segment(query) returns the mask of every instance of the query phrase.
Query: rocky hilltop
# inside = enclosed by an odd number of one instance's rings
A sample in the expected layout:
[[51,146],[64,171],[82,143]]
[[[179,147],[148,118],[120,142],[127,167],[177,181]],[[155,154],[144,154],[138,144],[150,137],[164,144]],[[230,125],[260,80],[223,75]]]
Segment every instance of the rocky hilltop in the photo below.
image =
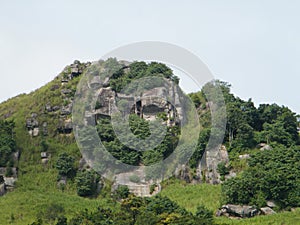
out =
[[[157,119],[158,114],[164,125],[174,129],[185,123],[186,100],[183,93],[177,85],[179,80],[168,68],[155,62],[148,69],[145,63],[131,65],[131,63],[122,61],[118,62],[113,59],[105,61],[99,61],[95,63],[82,63],[76,59],[71,65],[65,67],[61,73],[56,76],[54,80],[43,87],[27,95],[20,95],[1,104],[0,109],[0,118],[14,121],[16,125],[16,135],[17,149],[14,157],[21,160],[13,168],[14,174],[9,178],[4,176],[6,181],[2,188],[2,193],[13,184],[17,176],[17,168],[24,173],[22,166],[26,167],[32,164],[38,163],[48,167],[54,164],[60,152],[68,151],[77,152],[76,157],[80,163],[80,168],[88,168],[89,160],[82,160],[76,144],[73,129],[72,112],[76,95],[82,95],[84,90],[77,89],[80,80],[88,73],[93,73],[92,79],[89,79],[87,87],[96,92],[96,101],[94,106],[85,111],[85,123],[96,125],[99,118],[106,117],[111,117],[118,107],[126,102],[127,111],[137,116],[148,123]],[[208,152],[202,162],[198,161],[199,166],[195,178],[192,177],[188,165],[177,166],[175,174],[178,178],[191,182],[199,182],[220,183],[220,177],[217,171],[217,164],[222,161],[228,163],[228,157],[226,151],[223,146],[218,155],[210,156]],[[149,195],[150,186],[155,185],[157,181],[147,180],[145,172],[137,172],[141,176],[141,182],[134,183],[127,180],[131,191],[138,195],[145,196]],[[156,75],[157,79],[150,78],[143,83],[149,86],[142,93],[137,94],[139,84],[134,84],[132,94],[123,88],[129,83],[133,75],[140,79],[144,75],[140,71],[152,76]],[[120,174],[115,177],[114,189],[119,184],[124,184],[124,175]],[[174,150],[164,150],[159,157],[166,157]],[[139,153],[137,165],[143,166],[143,156]],[[62,176],[57,183],[66,183],[66,177]],[[118,72],[110,77],[106,75],[114,69]],[[4,175],[6,168],[2,168],[0,174]],[[90,71],[95,67],[97,63],[97,70]],[[179,140],[173,140],[173,145]],[[101,77],[104,73],[107,77]],[[131,175],[136,172],[132,170]],[[137,191],[147,189],[148,191]]]

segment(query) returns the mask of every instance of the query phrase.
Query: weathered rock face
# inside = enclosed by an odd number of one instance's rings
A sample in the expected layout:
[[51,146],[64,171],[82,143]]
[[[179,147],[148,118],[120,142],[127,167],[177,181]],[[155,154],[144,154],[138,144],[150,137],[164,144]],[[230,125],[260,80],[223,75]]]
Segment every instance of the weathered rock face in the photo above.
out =
[[63,116],[70,115],[72,112],[72,102],[68,104],[69,105],[63,106],[61,108],[61,115]]
[[[11,171],[9,172],[11,173],[10,177],[6,177],[5,175],[7,174],[7,168],[2,168],[1,166],[0,170],[0,174],[2,182],[4,180],[4,182],[0,184],[0,196],[2,196],[8,191],[9,191],[13,190],[15,186],[15,182],[17,181],[17,169],[15,168],[10,168]],[[3,177],[3,180],[2,179]]]
[[177,167],[175,171],[175,177],[182,180],[187,181],[185,182],[190,183],[192,180],[192,176],[191,178],[190,172],[188,166],[184,165],[180,165],[182,166]]
[[58,130],[59,133],[64,134],[69,134],[71,133],[73,129],[72,120],[70,117],[69,119],[63,120],[61,119],[59,123]]
[[[157,183],[154,183],[151,179],[150,181],[146,181],[144,171],[141,169],[137,169],[137,170],[125,173],[121,173],[117,175],[116,175],[114,184],[113,184],[112,188],[112,192],[113,192],[117,189],[119,185],[125,185],[129,188],[130,192],[137,196],[142,197],[150,197],[160,192],[161,190],[161,185]],[[129,180],[132,175],[136,175],[142,179],[138,182],[136,183]],[[151,190],[150,190],[152,185],[156,185],[156,186],[153,192],[151,194]]]
[[38,136],[39,132],[39,123],[37,119],[37,115],[38,116],[36,113],[32,113],[31,117],[29,118],[27,118],[26,123],[26,128],[28,129],[28,133],[32,136]]
[[[182,111],[181,107],[183,99],[181,99],[176,86],[170,81],[166,79],[163,80],[167,83],[167,85],[149,90],[144,92],[141,96],[137,97],[131,94],[117,93],[109,87],[103,87],[101,83],[98,85],[102,86],[99,90],[97,104],[96,109],[92,114],[110,116],[120,107],[119,103],[123,101],[127,101],[132,108],[131,112],[136,114],[145,119],[150,121],[156,119],[157,113],[165,113],[168,119],[167,124],[170,126],[180,122],[182,118]],[[97,86],[93,83],[89,85]],[[166,101],[167,97],[170,101]],[[172,97],[170,100],[170,96]]]
[[269,215],[276,214],[276,212],[272,209],[269,207],[264,207],[259,209],[261,210],[261,211],[263,215]]
[[0,185],[0,196],[3,196],[6,192],[6,188],[5,183],[1,184]]
[[217,211],[216,215],[218,216],[237,217],[244,218],[248,218],[253,217],[260,214],[260,211],[254,206],[244,206],[228,204],[229,205],[223,205],[220,210]]
[[212,151],[208,150],[205,152],[197,170],[197,176],[201,178],[199,179],[203,182],[204,182],[212,184],[218,184],[222,181],[220,179],[220,175],[217,171],[217,167],[220,162],[223,162],[227,164],[229,163],[229,158],[228,153],[225,146],[221,145],[223,146],[219,146],[217,151],[213,150]]

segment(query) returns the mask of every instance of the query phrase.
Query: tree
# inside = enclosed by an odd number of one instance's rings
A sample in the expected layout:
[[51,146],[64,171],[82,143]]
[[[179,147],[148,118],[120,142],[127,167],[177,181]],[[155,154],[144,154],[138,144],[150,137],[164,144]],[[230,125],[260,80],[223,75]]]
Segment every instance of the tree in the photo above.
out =
[[128,197],[130,193],[130,191],[127,185],[119,185],[117,189],[114,191],[113,195],[115,198],[121,200],[119,199],[124,199]]
[[63,215],[62,215],[57,218],[57,222],[56,225],[67,225],[67,218]]
[[86,197],[87,196],[91,196],[96,194],[98,183],[100,180],[100,176],[93,171],[87,170],[83,170],[85,171],[80,171],[77,175],[75,181],[77,190],[77,194],[80,196]]
[[209,210],[204,206],[200,205],[199,207],[198,205],[195,215],[203,224],[208,224],[213,222],[213,212]]
[[15,151],[16,147],[16,143],[15,139],[14,130],[15,125],[13,121],[6,121],[0,120],[0,167],[6,167],[8,162],[11,160],[12,160],[12,153]]
[[59,175],[64,176],[70,177],[74,176],[75,171],[74,162],[75,161],[73,157],[67,153],[65,151],[63,154],[62,152],[59,156],[55,166],[59,173]]

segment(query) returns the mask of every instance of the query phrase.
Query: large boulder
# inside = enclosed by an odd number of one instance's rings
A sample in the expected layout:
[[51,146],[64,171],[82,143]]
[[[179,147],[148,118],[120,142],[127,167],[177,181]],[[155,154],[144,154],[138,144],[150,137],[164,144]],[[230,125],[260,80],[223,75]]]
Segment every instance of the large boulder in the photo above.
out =
[[228,205],[223,205],[219,211],[218,210],[217,215],[222,216],[233,217],[248,218],[253,217],[257,215],[259,215],[260,211],[254,206],[243,206],[239,205],[227,204]]
[[263,215],[269,215],[276,214],[276,212],[272,209],[269,207],[262,207],[264,208],[260,208],[260,212],[261,211]]
[[11,177],[4,177],[5,182],[5,186],[8,187],[13,188],[15,185],[15,181],[16,183],[17,178]]

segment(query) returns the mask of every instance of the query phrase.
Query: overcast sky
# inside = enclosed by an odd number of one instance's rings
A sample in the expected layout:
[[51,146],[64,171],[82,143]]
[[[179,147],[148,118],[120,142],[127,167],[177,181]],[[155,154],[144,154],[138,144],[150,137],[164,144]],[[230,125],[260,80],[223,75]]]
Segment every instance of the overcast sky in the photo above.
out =
[[83,61],[94,61],[114,48],[137,41],[162,41],[178,45],[196,54],[210,69],[216,78],[232,83],[232,91],[237,95],[246,100],[251,97],[256,104],[276,102],[280,105],[285,105],[300,114],[299,88],[300,84],[300,1],[294,0],[285,1],[267,0],[242,0],[170,1],[153,0],[149,1],[112,1],[77,1],[73,0],[59,1],[37,1],[29,0],[25,1],[0,1],[0,71],[1,75],[0,92],[0,102],[18,94],[31,91],[50,81],[68,64],[72,63],[76,59]]

